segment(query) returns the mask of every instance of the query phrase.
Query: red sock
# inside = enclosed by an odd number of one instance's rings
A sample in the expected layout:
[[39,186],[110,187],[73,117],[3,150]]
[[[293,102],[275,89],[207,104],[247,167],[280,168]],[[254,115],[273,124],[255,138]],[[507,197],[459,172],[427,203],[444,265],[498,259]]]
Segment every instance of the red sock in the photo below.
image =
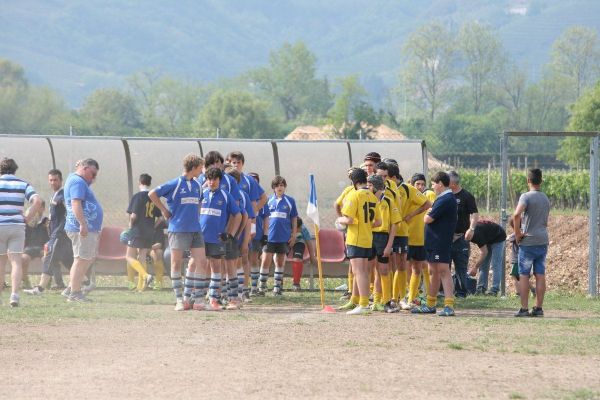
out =
[[302,276],[303,268],[303,262],[301,261],[294,261],[292,262],[292,266],[293,272],[292,270],[293,278],[293,283],[294,285],[298,285],[300,284],[300,280]]

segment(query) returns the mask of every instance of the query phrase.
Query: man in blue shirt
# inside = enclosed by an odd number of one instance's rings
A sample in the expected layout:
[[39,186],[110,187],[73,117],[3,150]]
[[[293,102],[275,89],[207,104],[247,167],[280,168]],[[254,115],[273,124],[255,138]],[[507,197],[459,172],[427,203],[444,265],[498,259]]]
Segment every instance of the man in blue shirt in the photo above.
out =
[[95,180],[99,170],[99,165],[96,160],[90,158],[77,162],[75,173],[70,174],[65,183],[64,192],[66,211],[65,231],[71,240],[72,244],[74,261],[70,271],[70,286],[66,290],[69,294],[67,301],[88,301],[81,289],[84,277],[89,267],[96,256],[99,238],[103,220],[103,210],[90,186]]
[[0,162],[0,293],[4,287],[5,263],[10,259],[12,270],[11,276],[12,292],[10,298],[10,307],[17,307],[19,303],[19,296],[18,292],[22,278],[22,255],[24,248],[26,219],[23,215],[25,200],[33,205],[29,216],[35,215],[42,207],[42,200],[30,184],[18,178],[14,175],[19,166],[13,159],[3,158]]
[[[152,201],[161,211],[163,216],[169,220],[168,231],[168,237],[171,254],[171,280],[176,299],[175,311],[181,311],[192,308],[190,299],[194,281],[198,281],[203,287],[208,282],[208,272],[204,247],[199,218],[200,209],[201,187],[197,180],[202,170],[204,163],[202,158],[194,154],[189,154],[183,160],[183,171],[182,175],[159,186],[149,192],[149,197]],[[188,267],[188,276],[186,276],[186,285],[190,290],[186,297],[188,301],[184,305],[181,277],[181,269],[184,251],[190,249],[192,258]],[[160,201],[160,197],[164,197],[167,201],[168,208]]]
[[268,211],[264,219],[263,228],[268,234],[267,244],[263,248],[263,252],[260,273],[260,287],[256,294],[263,295],[266,289],[266,284],[273,255],[275,254],[275,269],[274,276],[275,284],[273,292],[275,296],[282,295],[282,287],[285,258],[289,248],[294,246],[297,230],[297,218],[298,214],[295,201],[292,197],[285,195],[285,191],[287,186],[286,180],[280,176],[275,176],[271,184],[274,194],[268,199],[267,204]]
[[451,251],[453,236],[457,221],[457,204],[452,192],[449,188],[450,178],[446,172],[437,172],[431,179],[432,189],[436,192],[437,197],[430,211],[424,216],[425,228],[425,244],[426,256],[431,275],[431,281],[427,298],[427,303],[418,308],[412,308],[413,313],[436,313],[437,291],[442,283],[445,298],[444,302],[445,308],[437,315],[444,316],[454,316],[454,302],[452,278],[450,272]]
[[[202,193],[202,202],[200,214],[200,223],[205,242],[206,252],[211,273],[209,290],[210,302],[207,309],[211,311],[217,311],[221,309],[218,300],[221,283],[222,259],[226,252],[226,246],[228,242],[233,241],[233,235],[237,232],[241,219],[240,209],[234,200],[232,195],[220,188],[220,183],[223,177],[223,173],[219,168],[211,167],[205,173],[207,186]],[[237,291],[238,287],[235,264],[233,270],[227,270],[227,274],[230,278],[229,295],[231,299],[227,309],[238,309]]]

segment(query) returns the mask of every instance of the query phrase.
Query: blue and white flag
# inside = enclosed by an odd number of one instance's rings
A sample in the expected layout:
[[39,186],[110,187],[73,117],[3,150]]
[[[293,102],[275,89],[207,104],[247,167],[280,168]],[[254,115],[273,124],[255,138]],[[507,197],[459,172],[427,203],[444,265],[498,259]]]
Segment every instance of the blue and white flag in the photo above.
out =
[[313,221],[315,225],[320,226],[319,220],[319,216],[317,200],[316,188],[315,184],[314,175],[310,173],[309,177],[310,185],[310,191],[306,214]]

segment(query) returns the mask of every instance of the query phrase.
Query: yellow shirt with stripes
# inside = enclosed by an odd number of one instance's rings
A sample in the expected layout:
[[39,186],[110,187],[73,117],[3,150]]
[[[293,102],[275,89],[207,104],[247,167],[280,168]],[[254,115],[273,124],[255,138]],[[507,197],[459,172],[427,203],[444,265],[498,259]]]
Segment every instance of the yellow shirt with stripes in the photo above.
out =
[[353,223],[348,226],[346,236],[346,244],[363,248],[372,248],[372,234],[373,230],[372,223],[376,220],[381,220],[381,213],[376,196],[368,188],[362,188],[351,192],[346,196],[342,210],[342,215],[349,217],[353,219]]
[[[424,246],[424,232],[425,228],[424,217],[428,210],[424,210],[424,211],[416,215],[409,221],[408,226],[409,227],[408,244],[411,246]],[[426,190],[423,194],[426,199],[432,204],[435,200],[436,196],[434,191],[430,190]],[[421,206],[413,206],[409,212],[414,211]]]
[[397,204],[395,200],[391,198],[384,192],[383,196],[378,203],[380,209],[382,225],[373,229],[374,232],[389,233],[392,225],[394,225],[401,221],[401,216]]

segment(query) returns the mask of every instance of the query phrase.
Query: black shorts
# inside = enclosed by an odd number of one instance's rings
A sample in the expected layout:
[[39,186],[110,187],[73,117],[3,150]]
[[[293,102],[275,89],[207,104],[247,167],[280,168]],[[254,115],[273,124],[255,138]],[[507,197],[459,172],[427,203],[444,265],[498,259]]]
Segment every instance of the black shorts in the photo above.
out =
[[346,248],[347,256],[349,259],[358,258],[366,258],[370,260],[374,259],[374,253],[372,248],[365,248],[351,245],[347,245]]
[[413,246],[409,245],[408,256],[408,260],[417,261],[425,261],[427,256],[426,254],[425,247],[423,246]]
[[294,244],[293,251],[293,258],[303,260],[306,244],[303,242],[297,242]]
[[163,249],[166,247],[165,244],[166,236],[161,228],[160,230],[155,230],[153,236],[152,240],[152,244],[160,244]]
[[205,243],[205,248],[206,256],[210,258],[220,259],[224,257],[226,253],[226,247],[225,243]]
[[263,248],[263,252],[267,253],[282,254],[287,254],[289,250],[288,249],[288,244],[285,242],[278,243],[272,242],[267,242],[267,243]]
[[23,253],[29,255],[31,259],[41,258],[43,254],[43,247],[39,246],[25,246],[23,250]]
[[426,249],[426,256],[427,262],[432,263],[451,263],[451,251],[449,245],[448,248],[439,249]]
[[42,260],[42,272],[47,275],[52,275],[52,269],[57,267],[60,268],[60,263],[69,271],[73,263],[73,251],[70,239],[65,235],[49,242],[49,251],[46,256]]
[[385,248],[389,239],[389,235],[388,233],[378,232],[374,232],[373,235],[373,247],[374,255],[377,255],[382,256]]
[[256,240],[257,239],[250,241],[250,250],[256,252],[260,253],[262,250],[263,245],[262,244],[260,239]]
[[148,236],[144,237],[138,236],[140,237],[133,237],[128,241],[127,246],[131,248],[142,249],[151,249],[153,244],[154,244],[153,238],[152,236]]
[[234,240],[228,240],[225,244],[226,251],[225,255],[225,259],[228,260],[234,260],[240,257],[241,255],[240,245],[238,244],[237,240],[233,239]]
[[396,253],[408,253],[408,237],[406,236],[397,236],[394,238],[393,247],[393,252]]

